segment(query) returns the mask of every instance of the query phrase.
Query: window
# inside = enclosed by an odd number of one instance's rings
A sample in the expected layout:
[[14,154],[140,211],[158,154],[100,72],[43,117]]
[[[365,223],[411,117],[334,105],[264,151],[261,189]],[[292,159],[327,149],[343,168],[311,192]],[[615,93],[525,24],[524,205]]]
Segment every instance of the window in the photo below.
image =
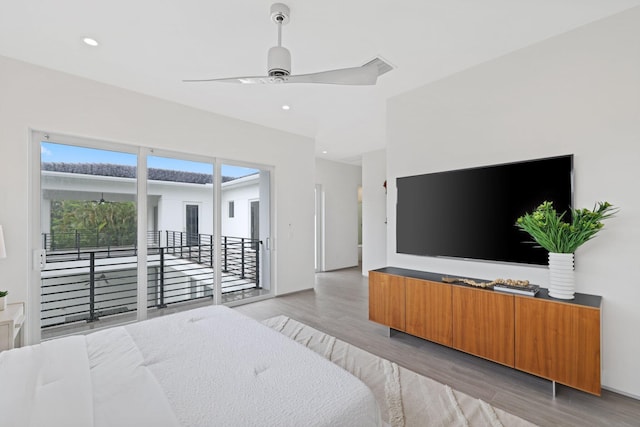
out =
[[229,208],[228,209],[228,217],[230,218],[234,218],[234,210],[235,212],[234,205],[234,201],[229,201],[228,204]]

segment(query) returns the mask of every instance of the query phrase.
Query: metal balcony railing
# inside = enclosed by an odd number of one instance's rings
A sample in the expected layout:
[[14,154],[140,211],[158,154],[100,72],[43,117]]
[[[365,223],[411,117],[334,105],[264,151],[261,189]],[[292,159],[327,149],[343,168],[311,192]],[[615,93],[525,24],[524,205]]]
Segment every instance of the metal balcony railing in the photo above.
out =
[[[98,231],[92,232],[74,230],[70,232],[54,232],[42,234],[42,248],[48,251],[71,250],[81,249],[132,246],[136,246],[136,235],[135,231],[121,234],[107,233]],[[153,240],[154,232],[149,232]]]
[[[48,242],[55,250],[47,250],[47,265],[42,274],[41,324],[43,328],[81,321],[92,322],[107,316],[137,311],[137,251],[135,245],[111,246],[96,248],[81,245],[85,243],[90,245],[101,240],[76,239],[79,245],[63,248],[57,240],[57,236],[43,235],[43,242]],[[214,253],[213,236],[201,234],[190,236],[183,232],[148,232],[147,308],[163,308],[173,304],[214,297]],[[222,294],[260,287],[260,241],[223,236],[221,243],[222,281]]]

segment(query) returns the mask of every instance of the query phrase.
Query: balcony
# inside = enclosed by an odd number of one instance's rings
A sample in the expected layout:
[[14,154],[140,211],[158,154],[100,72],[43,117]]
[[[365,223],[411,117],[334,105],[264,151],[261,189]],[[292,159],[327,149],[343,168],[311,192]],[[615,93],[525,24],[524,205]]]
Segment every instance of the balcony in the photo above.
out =
[[[86,234],[76,232],[61,234],[42,234],[43,246],[46,250],[46,266],[41,273],[41,326],[43,339],[93,329],[136,319],[137,302],[137,250],[133,236],[108,236],[100,233]],[[149,318],[172,311],[210,304],[214,294],[214,236],[205,234],[191,235],[175,231],[148,232],[147,241],[147,285],[146,304]],[[260,285],[260,241],[245,238],[221,236],[222,302],[234,301],[267,293]]]

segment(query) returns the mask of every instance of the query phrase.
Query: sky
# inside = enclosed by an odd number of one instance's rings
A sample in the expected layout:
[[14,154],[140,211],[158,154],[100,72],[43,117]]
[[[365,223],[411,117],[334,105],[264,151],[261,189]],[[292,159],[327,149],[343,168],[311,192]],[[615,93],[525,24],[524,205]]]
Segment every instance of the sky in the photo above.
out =
[[[89,148],[46,142],[41,142],[41,162],[87,163],[109,163],[123,165],[136,166],[137,162],[137,156],[133,154]],[[166,169],[211,174],[213,173],[213,165],[209,163],[205,163],[154,156],[148,156],[147,161],[148,167],[153,168]],[[259,170],[250,168],[222,164],[221,171],[223,176],[234,177],[240,177],[256,173]]]

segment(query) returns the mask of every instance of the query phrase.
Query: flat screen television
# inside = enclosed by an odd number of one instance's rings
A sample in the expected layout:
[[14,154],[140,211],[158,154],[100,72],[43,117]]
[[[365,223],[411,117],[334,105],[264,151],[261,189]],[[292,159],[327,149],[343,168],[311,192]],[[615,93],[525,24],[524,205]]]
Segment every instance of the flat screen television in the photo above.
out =
[[530,236],[514,226],[518,217],[533,210],[545,200],[551,201],[558,212],[568,211],[565,217],[570,221],[570,209],[573,205],[573,154],[554,157],[397,178],[396,248],[398,253],[438,257],[450,257],[525,264],[548,265],[547,251],[532,244]]

